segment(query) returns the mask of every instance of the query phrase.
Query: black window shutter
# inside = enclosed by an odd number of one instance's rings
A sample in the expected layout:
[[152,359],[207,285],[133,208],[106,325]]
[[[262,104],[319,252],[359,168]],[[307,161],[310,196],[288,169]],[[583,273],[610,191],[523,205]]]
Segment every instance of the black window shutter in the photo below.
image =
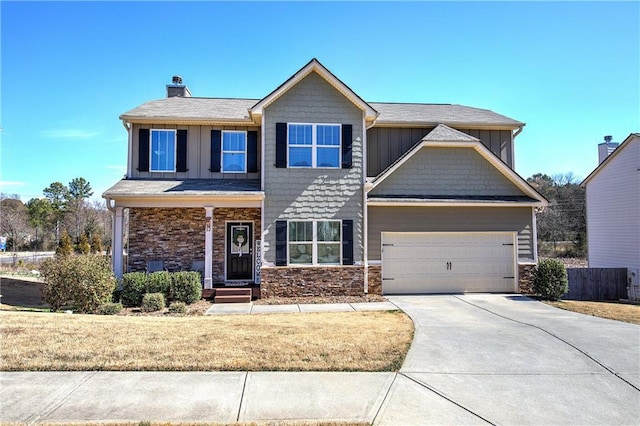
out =
[[187,172],[187,130],[177,130],[177,145],[176,150],[177,154],[176,161],[176,172]]
[[353,252],[354,251],[353,244],[353,220],[342,220],[342,265],[354,265]]
[[287,123],[276,123],[276,157],[275,168],[287,168]]
[[276,266],[287,266],[287,221],[276,221],[276,263],[275,261]]
[[254,173],[258,171],[257,160],[258,160],[257,155],[258,135],[258,131],[247,131],[247,173]]
[[211,130],[211,151],[210,172],[221,172],[221,130]]
[[352,124],[342,124],[342,169],[348,169],[352,168]]
[[149,172],[149,129],[139,129],[138,132],[138,172]]

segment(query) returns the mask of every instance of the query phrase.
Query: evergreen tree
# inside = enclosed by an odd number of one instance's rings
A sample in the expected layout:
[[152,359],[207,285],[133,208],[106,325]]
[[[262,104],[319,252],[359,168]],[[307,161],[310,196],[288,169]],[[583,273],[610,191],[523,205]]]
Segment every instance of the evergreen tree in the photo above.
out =
[[79,239],[78,248],[78,252],[81,254],[90,254],[91,252],[91,246],[87,237],[86,234],[82,234]]
[[102,244],[102,240],[99,234],[95,232],[92,236],[91,241],[91,252],[95,254],[102,254],[103,250]]
[[68,233],[64,230],[61,235],[56,251],[56,255],[59,256],[64,257],[72,255],[73,251],[73,248],[71,243],[71,239]]

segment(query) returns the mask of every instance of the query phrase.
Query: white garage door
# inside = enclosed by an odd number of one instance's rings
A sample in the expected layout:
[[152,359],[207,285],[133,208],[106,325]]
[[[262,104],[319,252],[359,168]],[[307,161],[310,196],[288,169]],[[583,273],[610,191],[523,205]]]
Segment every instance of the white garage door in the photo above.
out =
[[515,232],[417,233],[388,233],[382,232],[382,285],[384,294],[448,293],[469,292],[516,292],[515,255]]

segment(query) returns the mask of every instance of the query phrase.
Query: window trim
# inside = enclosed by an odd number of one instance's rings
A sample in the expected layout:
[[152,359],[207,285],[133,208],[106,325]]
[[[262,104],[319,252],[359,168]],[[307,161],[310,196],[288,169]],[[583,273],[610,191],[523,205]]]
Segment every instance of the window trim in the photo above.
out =
[[[288,219],[287,224],[287,266],[342,266],[343,245],[342,220],[338,219]],[[290,246],[293,244],[309,244],[309,241],[290,241],[290,222],[312,223],[312,240],[310,241],[312,246],[312,259],[311,263],[292,263],[290,256]],[[318,237],[317,226],[318,222],[335,222],[339,224],[340,237],[338,241],[325,241],[319,242]],[[318,263],[318,246],[332,244],[339,246],[338,262],[334,263]]]
[[[293,122],[287,122],[287,168],[306,169],[314,168],[321,169],[342,169],[342,124],[338,123],[315,123]],[[290,125],[312,126],[312,141],[311,145],[301,145],[291,144],[289,139],[290,131]],[[334,126],[338,128],[338,144],[334,146],[330,145],[318,145],[317,140],[317,126]],[[290,151],[290,147],[311,148],[311,166],[294,166],[289,163],[291,158]],[[317,166],[318,148],[323,149],[337,149],[338,153],[338,161],[336,167],[326,166]]]
[[[246,174],[247,172],[248,143],[247,131],[237,130],[221,130],[220,149],[220,173],[227,174]],[[244,134],[244,141],[245,147],[244,151],[224,151],[224,137],[225,133],[240,133]],[[224,156],[225,153],[244,153],[244,162],[242,171],[225,171]]]
[[[149,172],[154,173],[176,173],[177,151],[177,129],[165,129],[151,128],[149,135]],[[153,132],[171,132],[174,134],[173,141],[173,168],[170,170],[157,170],[153,169]]]

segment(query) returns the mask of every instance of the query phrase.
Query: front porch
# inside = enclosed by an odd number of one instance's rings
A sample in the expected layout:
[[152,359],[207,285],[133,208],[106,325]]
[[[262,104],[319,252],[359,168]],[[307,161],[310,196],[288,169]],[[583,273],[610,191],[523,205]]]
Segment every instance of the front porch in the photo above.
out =
[[257,208],[129,208],[129,222],[128,255],[125,270],[130,272],[145,271],[149,261],[162,260],[166,269],[172,271],[201,269],[203,276],[203,288],[207,290],[231,285],[235,286],[254,283],[259,275],[258,258],[261,233],[261,210]]

